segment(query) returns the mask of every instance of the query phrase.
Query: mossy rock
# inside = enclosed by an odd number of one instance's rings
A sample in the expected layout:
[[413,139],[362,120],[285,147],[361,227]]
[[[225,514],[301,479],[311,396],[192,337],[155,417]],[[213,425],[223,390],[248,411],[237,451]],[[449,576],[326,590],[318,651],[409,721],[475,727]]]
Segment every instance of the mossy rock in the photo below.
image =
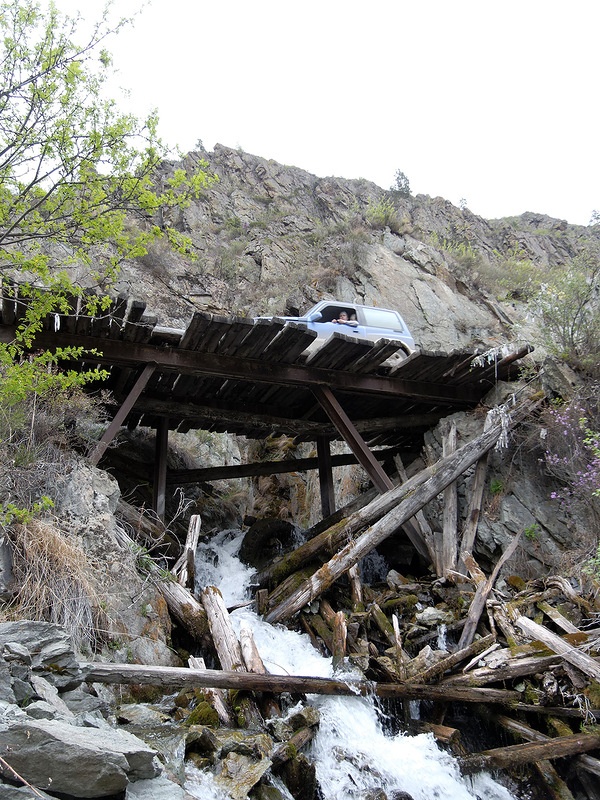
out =
[[201,701],[190,713],[185,721],[185,725],[189,726],[196,725],[203,725],[211,727],[219,727],[219,718],[215,709],[206,701]]

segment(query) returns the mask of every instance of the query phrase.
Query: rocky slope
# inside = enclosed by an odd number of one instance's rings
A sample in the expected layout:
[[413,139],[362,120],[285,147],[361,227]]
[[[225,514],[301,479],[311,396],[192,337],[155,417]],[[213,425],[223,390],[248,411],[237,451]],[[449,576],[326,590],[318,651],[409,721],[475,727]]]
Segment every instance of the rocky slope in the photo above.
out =
[[[596,229],[573,226],[537,213],[498,221],[485,220],[440,198],[392,196],[396,209],[391,219],[381,218],[381,204],[390,199],[390,194],[366,180],[319,178],[301,170],[217,145],[213,153],[199,152],[189,154],[182,164],[166,164],[165,176],[178,165],[190,169],[202,159],[207,162],[207,171],[219,178],[203,196],[168,222],[190,237],[196,257],[192,260],[169,252],[159,244],[148,255],[124,269],[119,287],[147,299],[149,308],[164,324],[183,325],[195,309],[223,310],[248,316],[302,311],[323,297],[400,309],[421,348],[446,350],[475,343],[494,344],[514,335],[514,322],[522,322],[513,303],[500,304],[482,287],[500,279],[508,261],[530,259],[543,266],[559,264],[579,253],[587,240],[600,237]],[[510,287],[500,289],[506,296]]]

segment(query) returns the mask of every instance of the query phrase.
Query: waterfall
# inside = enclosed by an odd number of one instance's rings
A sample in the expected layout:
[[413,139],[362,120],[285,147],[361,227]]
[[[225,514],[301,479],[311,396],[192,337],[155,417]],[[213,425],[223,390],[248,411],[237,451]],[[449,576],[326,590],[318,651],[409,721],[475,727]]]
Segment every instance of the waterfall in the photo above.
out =
[[[375,699],[358,696],[354,697],[309,696],[309,702],[320,710],[320,723],[307,755],[314,761],[321,795],[328,800],[357,800],[382,789],[389,798],[405,791],[415,800],[513,800],[515,796],[485,773],[462,777],[456,759],[439,748],[431,734],[408,735],[404,734],[386,735]],[[278,625],[267,624],[248,608],[238,608],[230,616],[237,633],[244,625],[251,628],[258,649],[269,673],[334,678],[332,661],[315,650],[308,636]],[[196,578],[198,586],[218,585],[228,606],[238,606],[247,600],[246,588],[254,572],[242,564],[237,557],[243,534],[229,529],[198,548]],[[203,800],[230,800],[204,774],[196,770],[188,776],[190,794]],[[342,675],[338,668],[334,677],[351,682],[361,677],[348,665]]]

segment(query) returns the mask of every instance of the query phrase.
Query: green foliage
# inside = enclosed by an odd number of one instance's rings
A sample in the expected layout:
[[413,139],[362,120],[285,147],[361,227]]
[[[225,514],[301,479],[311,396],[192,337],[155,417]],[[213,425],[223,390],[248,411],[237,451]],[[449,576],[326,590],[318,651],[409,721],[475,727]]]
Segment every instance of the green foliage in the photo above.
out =
[[490,482],[490,492],[494,495],[500,494],[504,491],[505,487],[504,483],[501,479],[493,478]]
[[531,541],[535,541],[540,533],[540,529],[538,523],[534,523],[524,528],[524,534],[527,539]]
[[512,299],[528,300],[538,292],[545,277],[545,271],[526,256],[520,248],[514,247],[505,256],[497,252],[498,259],[497,266],[489,271],[489,279],[490,287],[498,296]]
[[[76,266],[86,275],[87,288],[98,286],[102,293],[87,305],[90,312],[106,306],[105,295],[124,259],[144,255],[150,242],[163,236],[178,250],[188,251],[191,243],[177,231],[153,222],[166,207],[185,206],[211,182],[203,162],[194,173],[179,168],[167,179],[156,181],[156,168],[168,152],[158,137],[156,113],[141,122],[131,115],[119,113],[115,101],[107,99],[104,87],[111,70],[111,59],[105,49],[105,39],[128,23],[127,19],[111,27],[107,7],[102,18],[81,43],[77,20],[62,15],[52,4],[43,9],[33,0],[5,0],[0,3],[0,271],[4,296],[10,296],[10,287],[15,280],[27,306],[11,344],[0,344],[0,368],[5,381],[12,361],[24,374],[20,388],[18,378],[11,377],[10,397],[22,390],[40,392],[56,384],[55,376],[48,382],[41,381],[41,372],[49,366],[47,359],[63,360],[67,352],[44,357],[38,368],[28,367],[40,357],[25,355],[48,313],[66,311],[73,297],[81,296],[84,288],[68,276],[68,268]],[[71,375],[66,386],[77,380]]]
[[405,173],[399,169],[395,173],[394,182],[390,188],[390,192],[395,196],[400,197],[410,197],[410,185],[409,180]]
[[598,544],[595,554],[585,561],[582,569],[583,573],[599,583],[600,581],[600,544]]
[[555,354],[573,366],[586,369],[597,375],[600,371],[600,261],[596,255],[588,252],[551,271],[546,281],[530,302],[530,309],[538,321],[547,346]]
[[366,213],[366,219],[370,226],[377,229],[383,229],[387,227],[394,232],[398,232],[400,226],[400,222],[397,210],[394,204],[390,199],[384,198],[376,202],[371,202],[367,208]]
[[12,502],[0,503],[0,528],[9,526],[15,523],[22,524],[26,524],[32,520],[36,515],[54,507],[54,504],[50,497],[43,495],[38,501],[34,502],[30,508],[21,508]]

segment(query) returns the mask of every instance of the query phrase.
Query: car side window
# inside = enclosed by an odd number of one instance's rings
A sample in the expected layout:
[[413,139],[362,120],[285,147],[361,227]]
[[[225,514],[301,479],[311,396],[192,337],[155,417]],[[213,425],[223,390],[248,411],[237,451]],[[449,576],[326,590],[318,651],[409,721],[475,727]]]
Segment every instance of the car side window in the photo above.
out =
[[403,330],[403,327],[398,316],[392,311],[381,309],[372,308],[368,309],[366,307],[363,311],[366,325],[372,327]]

